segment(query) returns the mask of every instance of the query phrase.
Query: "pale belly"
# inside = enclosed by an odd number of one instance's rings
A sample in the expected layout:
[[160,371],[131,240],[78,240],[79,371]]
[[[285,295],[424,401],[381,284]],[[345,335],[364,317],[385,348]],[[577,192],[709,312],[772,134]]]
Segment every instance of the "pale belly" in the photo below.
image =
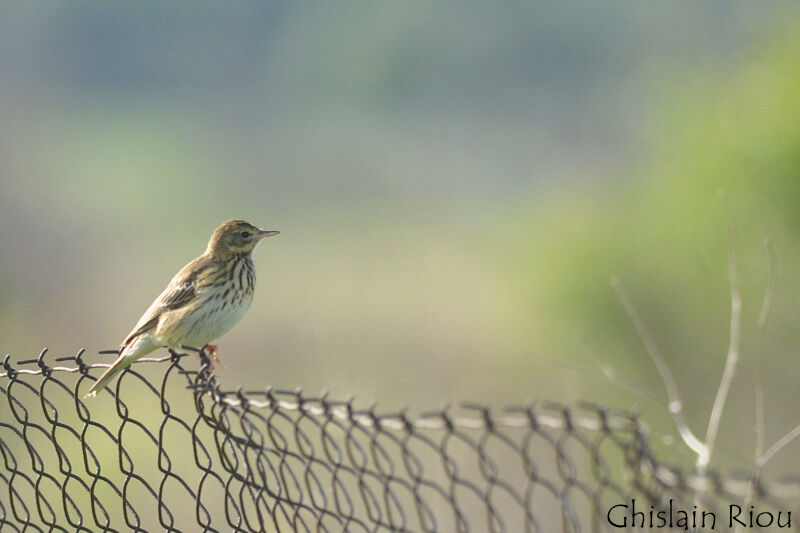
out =
[[244,298],[235,304],[224,306],[221,301],[217,302],[212,306],[201,311],[197,310],[180,318],[179,326],[170,331],[165,331],[163,337],[167,345],[174,346],[185,345],[199,348],[221,337],[231,330],[244,316],[248,310],[252,301],[252,296]]

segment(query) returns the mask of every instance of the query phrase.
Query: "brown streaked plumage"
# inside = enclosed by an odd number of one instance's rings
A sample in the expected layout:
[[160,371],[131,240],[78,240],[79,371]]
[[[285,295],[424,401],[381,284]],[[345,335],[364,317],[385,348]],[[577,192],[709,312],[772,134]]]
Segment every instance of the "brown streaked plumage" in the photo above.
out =
[[242,220],[229,220],[218,227],[211,236],[205,252],[181,269],[145,312],[123,342],[119,357],[115,361],[92,386],[85,397],[94,396],[105,388],[114,376],[138,359],[160,347],[176,348],[182,345],[201,347],[226,333],[244,316],[252,300],[255,283],[255,273],[251,253],[261,238],[277,235],[279,231],[264,231]]

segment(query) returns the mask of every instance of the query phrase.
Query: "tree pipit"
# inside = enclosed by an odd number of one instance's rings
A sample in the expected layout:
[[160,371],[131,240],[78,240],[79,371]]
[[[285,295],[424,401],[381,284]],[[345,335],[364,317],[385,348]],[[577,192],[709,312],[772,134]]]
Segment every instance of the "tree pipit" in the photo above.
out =
[[[275,235],[280,232],[262,230],[243,220],[229,220],[215,230],[209,241],[205,252],[181,269],[145,312],[123,342],[119,356],[114,362],[91,387],[85,397],[97,396],[116,375],[138,359],[160,347],[178,348],[182,345],[201,347],[225,334],[242,319],[252,301],[255,283],[255,272],[251,254],[260,239]],[[210,347],[212,354],[216,355],[216,347]]]

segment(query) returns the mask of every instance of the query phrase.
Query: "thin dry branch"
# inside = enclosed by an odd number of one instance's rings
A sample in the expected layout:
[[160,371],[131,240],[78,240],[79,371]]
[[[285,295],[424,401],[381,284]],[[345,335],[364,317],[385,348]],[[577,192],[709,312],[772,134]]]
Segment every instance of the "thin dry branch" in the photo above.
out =
[[796,426],[795,428],[780,439],[756,461],[756,467],[760,469],[780,451],[792,441],[800,436],[800,426]]
[[[756,435],[755,454],[753,470],[744,500],[743,508],[749,508],[761,473],[762,467],[760,460],[764,453],[765,422],[764,407],[764,391],[762,369],[761,364],[766,326],[773,298],[775,271],[775,255],[769,238],[765,238],[764,242],[768,258],[768,277],[761,308],[757,322],[757,333],[754,366],[755,411]],[[740,531],[742,527],[737,525],[736,531]]]
[[758,341],[756,357],[756,425],[757,431],[756,458],[753,476],[754,481],[758,478],[763,467],[779,452],[794,440],[800,436],[800,425],[796,427],[781,438],[765,452],[763,451],[764,445],[764,408],[761,360],[764,333],[767,317],[774,296],[775,258],[773,249],[769,240],[765,238],[765,245],[768,250],[770,260],[769,265],[769,275],[767,287],[758,322]]
[[757,323],[757,339],[754,374],[756,426],[756,439],[755,454],[756,462],[764,454],[765,421],[764,406],[764,394],[762,368],[763,349],[766,326],[774,294],[775,266],[775,256],[773,247],[769,238],[765,238],[764,243],[768,255],[769,267],[767,285]]
[[739,358],[740,348],[742,313],[742,302],[738,282],[735,249],[733,241],[733,235],[731,230],[728,258],[729,286],[731,304],[730,321],[729,344],[725,365],[720,383],[710,416],[706,434],[705,443],[707,453],[698,456],[697,465],[699,474],[704,474],[712,456],[722,415],[732,381],[735,375],[737,363]]
[[577,364],[568,363],[555,358],[544,356],[537,356],[537,360],[560,368],[569,370],[583,375],[595,380],[600,380],[605,379],[629,391],[638,396],[663,408],[667,408],[661,400],[648,392],[636,384],[619,376],[618,372],[610,365],[604,363],[589,349],[590,353],[603,374],[603,377],[598,376],[595,370],[581,366]]
[[644,399],[648,400],[665,409],[669,407],[661,400],[654,395],[635,383],[622,378],[614,367],[607,363],[603,362],[591,348],[590,346],[586,345],[587,351],[598,366],[606,379],[627,389]]
[[612,277],[610,282],[627,313],[634,325],[641,340],[659,372],[667,390],[669,402],[668,409],[672,415],[680,435],[685,444],[700,457],[708,456],[708,447],[696,437],[689,427],[683,415],[683,407],[676,383],[663,356],[660,352],[618,278]]

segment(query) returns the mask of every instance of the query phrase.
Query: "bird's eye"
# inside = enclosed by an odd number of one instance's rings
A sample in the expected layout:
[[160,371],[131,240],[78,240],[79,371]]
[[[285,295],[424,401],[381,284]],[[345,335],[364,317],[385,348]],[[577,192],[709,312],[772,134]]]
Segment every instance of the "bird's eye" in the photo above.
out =
[[251,235],[252,234],[248,231],[244,231],[240,233],[240,236],[245,239],[249,238]]

